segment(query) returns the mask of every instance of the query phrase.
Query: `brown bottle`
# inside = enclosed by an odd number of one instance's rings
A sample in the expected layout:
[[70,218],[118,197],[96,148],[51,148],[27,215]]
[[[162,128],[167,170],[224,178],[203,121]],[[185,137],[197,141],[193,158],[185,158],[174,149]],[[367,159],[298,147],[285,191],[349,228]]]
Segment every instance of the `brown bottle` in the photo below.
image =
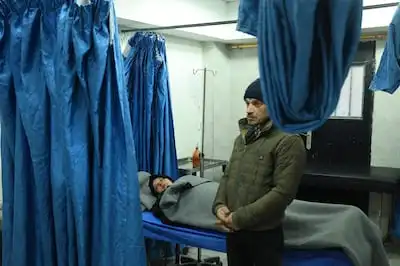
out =
[[198,146],[196,146],[195,150],[194,150],[192,158],[192,162],[193,168],[197,168],[200,167],[200,152]]

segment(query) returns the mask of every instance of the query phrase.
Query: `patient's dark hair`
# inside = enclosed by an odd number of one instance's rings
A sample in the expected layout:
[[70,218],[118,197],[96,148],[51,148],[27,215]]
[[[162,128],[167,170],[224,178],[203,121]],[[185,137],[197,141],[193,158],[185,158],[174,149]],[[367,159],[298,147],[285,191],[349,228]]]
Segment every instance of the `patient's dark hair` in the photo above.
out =
[[172,178],[169,177],[169,176],[157,174],[158,175],[152,175],[149,177],[149,181],[148,185],[151,192],[153,196],[157,197],[161,193],[157,193],[157,192],[154,187],[153,184],[154,180],[158,178],[168,179],[172,182],[173,182]]

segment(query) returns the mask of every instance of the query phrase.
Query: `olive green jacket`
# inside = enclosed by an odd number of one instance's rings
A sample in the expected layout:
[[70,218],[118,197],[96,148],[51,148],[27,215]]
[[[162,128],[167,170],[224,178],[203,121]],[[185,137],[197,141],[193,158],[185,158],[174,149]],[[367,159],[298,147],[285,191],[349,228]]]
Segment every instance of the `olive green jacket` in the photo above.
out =
[[239,230],[250,230],[257,231],[271,229],[281,225],[284,215],[285,209],[295,197],[306,163],[306,153],[303,140],[300,136],[284,133],[273,126],[271,121],[266,123],[253,138],[246,138],[247,128],[246,118],[239,121],[241,134],[236,138],[228,166],[222,178],[213,206],[214,215],[219,207],[226,206],[233,213],[232,217],[234,227]]

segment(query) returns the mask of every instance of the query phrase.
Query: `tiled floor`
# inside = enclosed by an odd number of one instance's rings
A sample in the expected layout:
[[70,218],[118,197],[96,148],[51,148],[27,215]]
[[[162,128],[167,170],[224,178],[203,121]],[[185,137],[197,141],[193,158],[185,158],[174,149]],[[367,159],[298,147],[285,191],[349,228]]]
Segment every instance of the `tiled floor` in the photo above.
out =
[[400,257],[398,256],[395,258],[390,259],[390,265],[393,266],[400,266]]
[[396,245],[398,246],[395,246],[387,247],[387,251],[390,261],[390,265],[393,266],[400,266],[400,246]]
[[[390,261],[390,266],[400,266],[400,247],[392,247],[387,249]],[[209,257],[218,256],[222,259],[223,265],[223,266],[227,266],[226,255],[222,253],[215,252],[206,250],[202,250],[202,255],[204,258]],[[197,256],[197,249],[192,248],[194,249],[190,249],[190,251],[189,255],[194,258],[198,257]]]

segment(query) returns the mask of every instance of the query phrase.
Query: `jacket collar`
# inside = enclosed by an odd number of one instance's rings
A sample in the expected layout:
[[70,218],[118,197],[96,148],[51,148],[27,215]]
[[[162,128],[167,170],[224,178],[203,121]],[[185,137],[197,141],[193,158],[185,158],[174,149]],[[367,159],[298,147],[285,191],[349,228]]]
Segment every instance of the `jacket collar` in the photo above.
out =
[[[245,118],[241,118],[238,123],[240,132],[243,139],[246,144],[249,144],[254,141],[258,139],[259,137],[264,135],[270,131],[273,127],[273,125],[272,120],[268,119],[265,123],[258,125],[249,125],[247,119]],[[251,134],[253,136],[249,136],[247,132],[252,131]]]

